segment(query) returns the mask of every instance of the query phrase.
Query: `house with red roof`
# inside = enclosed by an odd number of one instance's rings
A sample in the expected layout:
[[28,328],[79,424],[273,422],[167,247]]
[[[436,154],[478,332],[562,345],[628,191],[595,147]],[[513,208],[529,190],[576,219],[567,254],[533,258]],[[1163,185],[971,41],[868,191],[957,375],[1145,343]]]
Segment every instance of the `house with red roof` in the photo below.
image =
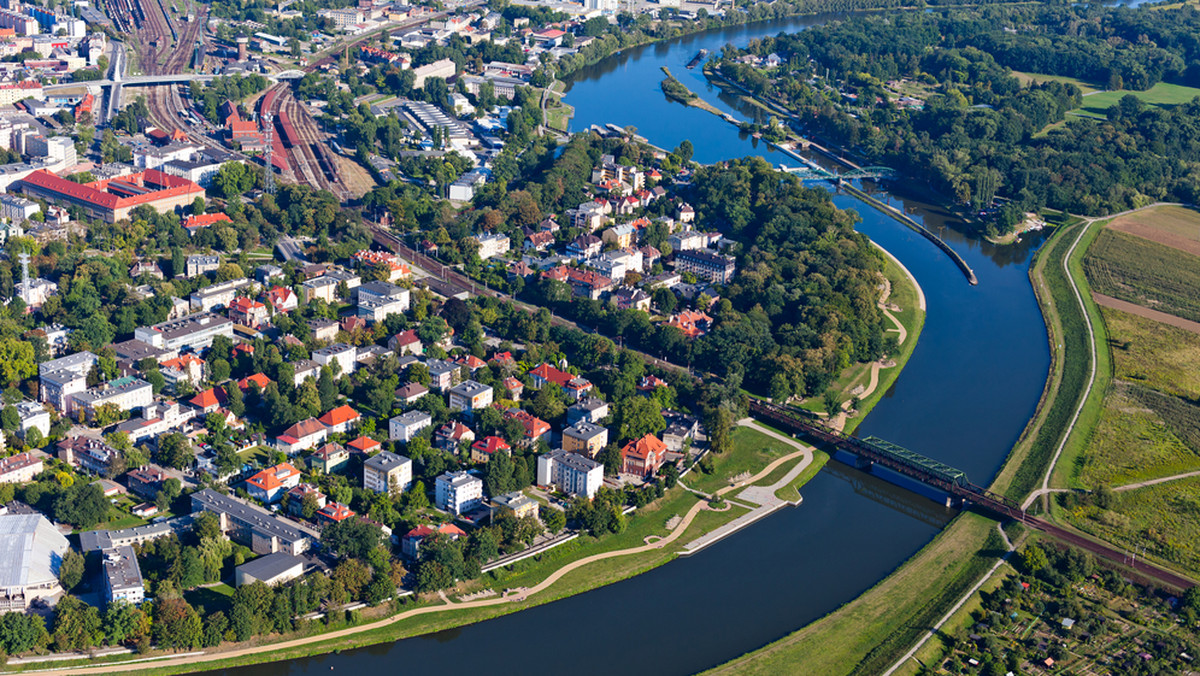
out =
[[385,281],[394,282],[411,277],[411,268],[394,254],[387,252],[360,250],[353,255],[354,259],[365,265],[383,268],[388,273]]
[[296,309],[298,306],[298,298],[294,292],[289,288],[280,286],[275,286],[264,294],[265,301],[273,307],[276,312],[282,312],[286,313]]
[[455,540],[466,535],[465,531],[453,524],[446,523],[435,528],[428,525],[422,525],[412,529],[402,537],[401,542],[402,554],[414,560],[419,558],[419,548],[422,541],[435,534]]
[[194,387],[203,381],[205,373],[206,362],[194,354],[188,353],[173,359],[169,359],[160,363],[160,373],[163,377],[166,389],[171,392],[178,392],[178,386],[180,382],[186,382]]
[[516,366],[516,361],[511,352],[506,351],[504,352],[496,352],[491,356],[490,360],[495,362],[502,366],[508,367],[512,367]]
[[540,231],[528,235],[525,240],[524,246],[525,250],[542,251],[552,246],[555,242],[555,238],[552,232],[544,231]]
[[226,393],[222,388],[214,387],[200,393],[191,398],[188,403],[198,410],[198,414],[202,416],[215,411],[220,408],[226,405],[228,400]]
[[260,391],[266,389],[267,385],[273,381],[262,373],[257,373],[237,381],[237,386],[244,392],[248,390],[253,386],[257,386]]
[[516,378],[510,376],[505,378],[502,382],[503,387],[508,391],[509,397],[514,401],[520,401],[524,388],[524,383]]
[[539,45],[547,49],[560,46],[566,33],[561,30],[550,28],[535,32],[531,36],[534,43]]
[[290,456],[305,450],[313,448],[328,438],[328,427],[314,418],[309,418],[293,425],[286,429],[276,439],[276,445],[279,450]]
[[669,387],[669,384],[664,380],[653,375],[648,375],[641,378],[637,387],[639,393],[646,396],[652,395],[660,387]]
[[317,524],[323,526],[343,521],[351,517],[355,516],[355,512],[345,505],[337,502],[330,502],[321,508],[315,515]]
[[621,449],[622,467],[622,473],[649,478],[657,473],[665,461],[668,450],[665,444],[656,436],[649,434],[641,438],[629,442]]
[[522,423],[525,431],[524,436],[523,443],[530,445],[536,444],[539,440],[544,439],[548,441],[550,437],[551,427],[547,422],[521,409],[510,409],[503,414],[506,419],[515,419]]
[[452,359],[454,363],[467,367],[470,371],[473,374],[480,369],[486,367],[487,363],[481,359],[473,355],[468,354]]
[[232,219],[225,213],[214,213],[212,214],[199,214],[187,216],[182,223],[183,228],[188,230],[189,234],[194,236],[200,229],[222,222],[231,222]]
[[307,483],[299,483],[298,485],[288,490],[286,493],[288,504],[287,510],[289,514],[299,517],[302,516],[304,499],[308,496],[312,495],[318,510],[327,504],[327,496],[318,489],[315,485]]
[[238,297],[229,303],[227,312],[229,319],[238,324],[257,329],[268,322],[269,317],[266,305],[260,302],[244,297]]
[[539,389],[548,383],[559,384],[576,402],[592,389],[592,384],[584,378],[563,371],[547,363],[543,363],[529,372],[535,388]]
[[381,449],[381,443],[371,438],[364,435],[357,438],[346,444],[351,452],[366,455]]
[[459,422],[450,422],[437,429],[433,436],[433,445],[437,448],[452,453],[456,453],[462,442],[472,443],[475,439],[475,433],[467,426]]
[[415,330],[406,330],[392,337],[388,343],[388,348],[398,357],[410,354],[413,355],[420,355],[423,351],[423,346],[417,335]]
[[272,467],[264,469],[245,480],[246,489],[250,497],[260,500],[265,503],[271,503],[280,499],[290,489],[300,485],[301,472],[289,463],[283,463]]
[[697,338],[706,334],[711,327],[713,319],[704,312],[689,310],[685,310],[674,315],[668,320],[667,325],[677,328],[688,338]]
[[498,452],[511,453],[511,446],[502,438],[495,436],[487,436],[475,442],[471,445],[471,462],[484,463],[488,462],[493,455]]
[[342,405],[327,412],[317,420],[327,427],[330,433],[343,433],[356,426],[361,417],[360,414],[351,407],[347,405]]
[[243,355],[252,356],[254,353],[254,345],[247,343],[239,343],[231,349],[232,356],[236,359]]

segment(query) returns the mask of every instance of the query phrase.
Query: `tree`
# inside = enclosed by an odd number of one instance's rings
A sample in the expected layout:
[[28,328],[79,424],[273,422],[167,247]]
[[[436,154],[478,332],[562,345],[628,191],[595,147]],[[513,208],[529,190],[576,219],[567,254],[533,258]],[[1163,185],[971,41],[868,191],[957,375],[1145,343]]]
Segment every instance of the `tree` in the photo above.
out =
[[159,441],[159,461],[166,465],[178,469],[184,469],[191,465],[194,460],[194,455],[190,441],[184,434],[176,432],[161,437]]
[[546,529],[553,534],[559,533],[566,525],[566,514],[561,510],[553,508],[546,508],[541,511],[541,517]]
[[713,452],[720,453],[726,452],[732,448],[733,415],[726,406],[718,406],[713,412],[706,424],[710,447]]
[[142,610],[122,599],[117,599],[107,605],[103,618],[103,624],[108,644],[118,645],[136,641],[149,631],[149,619]]
[[76,526],[80,529],[89,529],[106,518],[110,504],[97,484],[80,482],[72,485],[62,492],[53,504],[53,515],[56,520]]
[[19,428],[20,422],[20,416],[14,406],[6,406],[0,413],[0,428],[8,432],[14,432]]
[[181,598],[164,598],[160,597],[154,607],[152,630],[153,641],[158,647],[170,650],[189,650],[197,648],[201,645],[203,634],[202,623],[199,616],[189,603]]
[[1036,545],[1031,544],[1023,548],[1020,554],[1022,567],[1028,574],[1033,574],[1049,565],[1049,561],[1044,551]]
[[69,592],[77,586],[82,579],[84,572],[84,558],[80,553],[73,549],[68,549],[60,564],[59,579],[64,590]]
[[531,402],[531,410],[535,416],[548,421],[555,421],[564,414],[566,406],[563,399],[561,387],[555,384],[547,383],[540,389]]
[[197,196],[193,201],[191,208],[191,213],[194,215],[200,215],[204,213],[205,209],[205,202],[203,196]]
[[328,549],[339,554],[344,557],[355,558],[365,558],[370,551],[382,542],[383,533],[379,527],[362,519],[356,518],[350,518],[328,525],[321,531],[321,542]]
[[31,377],[37,373],[37,364],[32,343],[28,341],[11,338],[0,339],[0,381],[8,385],[16,384]]
[[645,397],[636,396],[624,399],[617,403],[618,436],[620,440],[638,439],[648,435],[655,435],[666,428],[666,423],[661,411],[655,400]]
[[88,605],[72,595],[64,595],[55,606],[55,614],[53,638],[55,649],[61,652],[76,650],[85,650],[98,644],[103,638],[102,622],[97,608]]

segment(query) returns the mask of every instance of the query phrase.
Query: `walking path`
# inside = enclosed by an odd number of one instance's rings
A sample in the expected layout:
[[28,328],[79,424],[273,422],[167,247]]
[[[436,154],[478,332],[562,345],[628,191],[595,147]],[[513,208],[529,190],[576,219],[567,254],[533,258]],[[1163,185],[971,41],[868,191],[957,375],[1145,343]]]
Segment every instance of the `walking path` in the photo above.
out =
[[[289,649],[337,639],[382,628],[409,618],[452,610],[459,610],[524,602],[529,598],[552,587],[559,579],[571,572],[594,562],[617,557],[640,554],[663,548],[680,538],[700,512],[708,507],[708,502],[700,501],[694,504],[668,535],[642,546],[596,554],[566,564],[537,585],[504,597],[452,602],[444,594],[440,594],[445,603],[413,609],[375,622],[326,633],[274,643],[221,652],[188,654],[165,658],[154,662],[155,667],[197,664]],[[812,462],[812,450],[790,438],[755,425],[756,430],[801,449],[793,453],[777,459],[746,482],[752,483],[765,477],[783,463],[802,456],[801,462],[770,490],[773,499],[773,492],[792,480]],[[130,670],[130,661],[103,665],[71,667],[44,671],[38,673],[67,675],[112,673]],[[739,488],[742,484],[716,490],[717,495]],[[744,419],[738,424],[749,425]],[[781,506],[788,503],[779,500]],[[694,548],[688,554],[699,550]]]
[[1118,492],[1131,490],[1191,477],[1200,476],[1200,471],[1191,471],[1185,473],[1164,477],[1116,487],[1113,490]]
[[779,466],[799,456],[803,459],[771,486],[748,486],[738,494],[737,498],[758,506],[748,513],[686,544],[680,556],[692,555],[748,526],[786,506],[800,503],[780,499],[774,493],[795,480],[813,461],[812,449],[785,435],[752,423],[750,419],[742,419],[738,424],[745,427],[752,427],[756,431],[799,449],[774,461],[756,475],[744,481],[717,491],[718,495],[755,482],[767,476]]

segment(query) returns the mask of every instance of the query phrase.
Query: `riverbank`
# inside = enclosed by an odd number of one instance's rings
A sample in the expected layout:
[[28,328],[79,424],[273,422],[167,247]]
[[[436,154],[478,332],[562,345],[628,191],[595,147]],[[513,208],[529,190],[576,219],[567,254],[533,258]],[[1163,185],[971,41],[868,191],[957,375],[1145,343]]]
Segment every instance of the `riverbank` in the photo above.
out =
[[[5,671],[62,674],[109,673],[133,671],[150,674],[170,674],[225,668],[324,654],[441,631],[524,610],[632,577],[667,563],[690,549],[692,554],[706,535],[727,528],[732,533],[731,524],[752,511],[746,506],[731,499],[721,511],[708,510],[708,502],[677,486],[655,503],[633,513],[625,532],[602,538],[582,538],[509,569],[497,571],[449,593],[458,599],[486,588],[511,590],[501,597],[469,601],[438,601],[431,595],[405,607],[394,615],[355,626],[258,645],[227,646],[218,650],[175,656],[164,654],[138,655],[136,660],[82,660],[61,663],[46,671],[46,664],[8,665]],[[753,489],[773,495],[797,487],[816,473],[809,470],[819,458],[814,449],[755,424],[738,427],[733,451],[722,455],[724,473],[719,469],[703,478],[725,484],[711,492],[716,495]],[[735,483],[730,478],[753,472]],[[147,657],[161,658],[147,663]]]

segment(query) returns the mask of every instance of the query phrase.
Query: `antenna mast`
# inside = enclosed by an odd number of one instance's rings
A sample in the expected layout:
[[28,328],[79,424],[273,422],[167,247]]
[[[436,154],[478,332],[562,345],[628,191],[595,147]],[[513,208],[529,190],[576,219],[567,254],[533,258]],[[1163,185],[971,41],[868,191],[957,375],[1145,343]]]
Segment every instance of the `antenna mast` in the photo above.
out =
[[27,306],[30,304],[30,297],[32,292],[29,274],[29,266],[30,256],[27,252],[23,252],[18,255],[22,268],[22,290],[20,296]]
[[276,191],[273,160],[273,116],[269,113],[264,113],[262,117],[265,146],[264,189],[266,193],[274,195]]

